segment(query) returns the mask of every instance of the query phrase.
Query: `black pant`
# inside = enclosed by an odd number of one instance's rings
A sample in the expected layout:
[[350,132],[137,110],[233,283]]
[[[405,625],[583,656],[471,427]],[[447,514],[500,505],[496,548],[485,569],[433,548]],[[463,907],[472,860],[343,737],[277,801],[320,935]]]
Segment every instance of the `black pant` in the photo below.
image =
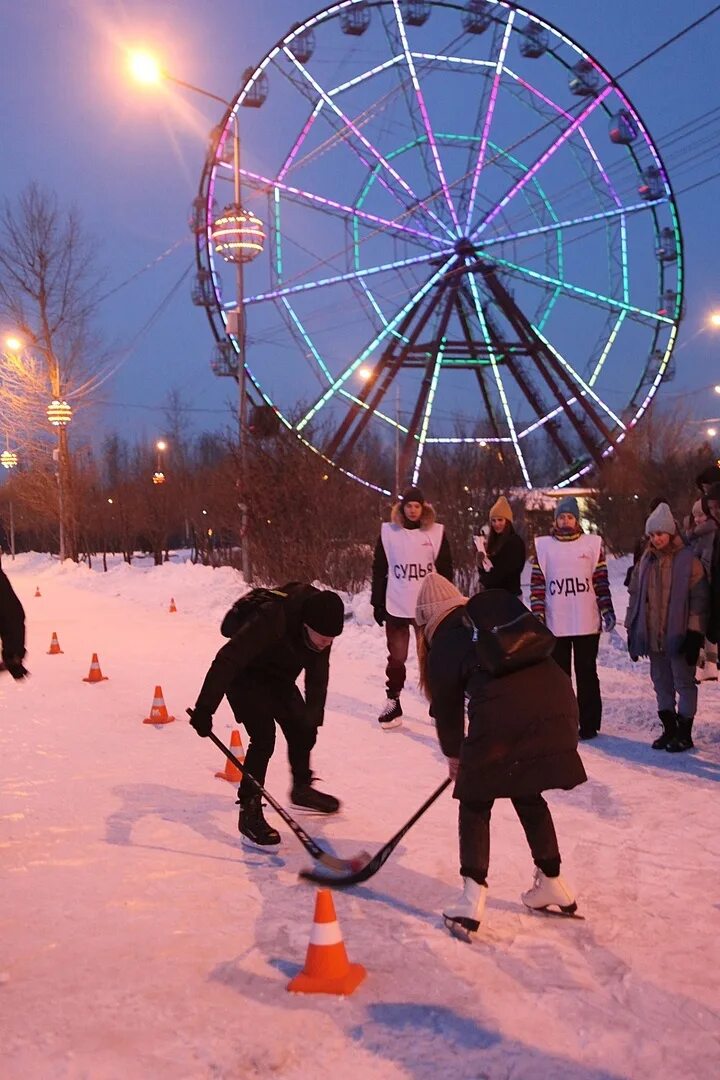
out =
[[552,656],[567,675],[571,676],[571,655],[574,662],[577,702],[578,700],[580,732],[584,735],[597,733],[601,728],[602,705],[599,680],[597,674],[597,660],[599,645],[599,634],[590,634],[568,637],[557,637]]
[[[490,842],[490,819],[494,800],[484,802],[460,803],[459,812],[459,825],[460,873],[481,883],[485,882],[489,866]],[[557,877],[560,870],[560,855],[553,820],[546,802],[541,794],[511,800],[525,833],[535,863],[548,877]]]
[[[226,696],[237,722],[245,726],[249,739],[245,760],[246,770],[264,787],[267,769],[275,747],[276,723],[281,728],[287,743],[288,757],[294,785],[309,783],[312,777],[310,766],[310,753],[316,742],[317,727],[308,717],[305,702],[297,686],[275,686],[245,675],[231,684]],[[240,785],[240,798],[254,794],[252,785],[244,779]]]

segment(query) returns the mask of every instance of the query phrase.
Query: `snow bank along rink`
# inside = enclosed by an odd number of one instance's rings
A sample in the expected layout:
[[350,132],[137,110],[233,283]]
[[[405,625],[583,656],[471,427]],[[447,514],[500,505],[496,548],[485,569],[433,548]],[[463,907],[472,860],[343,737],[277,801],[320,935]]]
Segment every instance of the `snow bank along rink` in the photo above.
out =
[[[225,763],[211,742],[197,738],[184,716],[220,643],[220,617],[244,589],[237,573],[174,562],[157,568],[114,561],[109,573],[28,554],[3,564],[27,610],[29,680],[0,679],[0,1071],[5,1080],[20,1078],[283,1078],[512,1080],[717,1077],[720,1059],[718,854],[720,850],[720,690],[717,683],[701,686],[695,752],[674,755],[650,750],[655,709],[646,661],[631,665],[619,636],[602,637],[600,671],[605,707],[601,738],[580,746],[590,781],[572,793],[549,793],[568,877],[585,922],[526,913],[518,895],[531,884],[532,862],[510,803],[495,804],[487,917],[472,946],[455,941],[442,926],[441,905],[458,887],[456,804],[447,793],[412,830],[376,878],[333,898],[350,960],[367,966],[368,978],[351,998],[289,995],[284,986],[305,962],[316,890],[296,877],[310,859],[271,810],[284,842],[275,854],[245,852],[236,830],[235,788],[213,776]],[[444,778],[445,768],[411,663],[402,730],[381,732],[375,719],[383,698],[385,646],[364,595],[351,602],[353,616],[333,649],[328,710],[312,762],[325,787],[344,801],[337,818],[302,818],[312,835],[342,856],[377,850]],[[280,735],[267,786],[284,803],[290,786],[284,741]],[[158,683],[177,722],[161,727],[144,725]],[[624,559],[610,568],[619,620],[625,611]],[[223,702],[214,729],[229,743],[232,717]],[[108,682],[84,683],[94,651]],[[55,630],[64,654],[46,654]]]

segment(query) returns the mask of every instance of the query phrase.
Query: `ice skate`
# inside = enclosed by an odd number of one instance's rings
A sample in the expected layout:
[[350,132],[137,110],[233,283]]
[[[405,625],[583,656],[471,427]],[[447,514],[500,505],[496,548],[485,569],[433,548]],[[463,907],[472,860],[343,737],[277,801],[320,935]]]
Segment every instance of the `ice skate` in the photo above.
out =
[[306,783],[293,785],[291,792],[291,801],[294,806],[308,811],[323,814],[332,814],[337,812],[341,805],[339,800],[334,796],[318,791],[312,785],[312,779]]
[[264,848],[276,846],[281,842],[280,834],[264,818],[260,795],[250,798],[240,803],[238,822],[238,828],[243,838],[243,842],[257,848]]
[[536,868],[532,888],[522,894],[522,901],[530,909],[545,912],[549,914],[559,914],[583,918],[576,915],[577,904],[568,886],[561,876],[549,878],[538,868]]
[[471,878],[463,877],[463,892],[454,903],[450,903],[443,912],[443,917],[445,925],[455,937],[468,943],[472,942],[472,935],[478,931],[484,912],[487,896],[487,884],[481,885]]
[[402,726],[402,708],[398,697],[388,696],[385,705],[377,718],[382,730],[389,731],[398,728]]

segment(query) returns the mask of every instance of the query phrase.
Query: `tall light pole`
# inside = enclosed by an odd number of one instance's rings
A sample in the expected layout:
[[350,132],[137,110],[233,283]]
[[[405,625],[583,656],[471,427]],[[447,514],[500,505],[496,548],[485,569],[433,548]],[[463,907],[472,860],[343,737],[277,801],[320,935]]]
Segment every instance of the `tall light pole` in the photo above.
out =
[[[211,233],[216,251],[224,260],[235,265],[236,308],[227,315],[228,332],[235,341],[237,357],[238,409],[239,489],[241,570],[246,581],[250,581],[250,566],[247,531],[247,402],[245,356],[246,337],[243,301],[244,295],[244,265],[263,250],[265,236],[260,220],[242,207],[241,172],[241,150],[238,111],[236,106],[233,116],[233,200],[211,224]],[[221,104],[228,109],[232,107],[232,103],[213,93],[168,73],[153,56],[145,52],[132,52],[129,57],[129,65],[135,79],[146,84],[156,84],[167,81]]]

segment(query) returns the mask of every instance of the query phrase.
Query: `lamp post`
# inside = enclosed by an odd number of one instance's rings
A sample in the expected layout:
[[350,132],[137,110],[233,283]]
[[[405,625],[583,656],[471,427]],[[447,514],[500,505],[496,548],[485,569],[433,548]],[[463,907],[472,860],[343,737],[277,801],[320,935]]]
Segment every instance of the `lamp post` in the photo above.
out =
[[[235,340],[237,356],[238,410],[239,490],[241,570],[246,581],[250,580],[250,564],[247,537],[247,523],[248,509],[246,499],[247,469],[247,407],[245,353],[246,334],[243,304],[244,290],[244,264],[250,261],[263,250],[265,236],[261,221],[242,206],[240,140],[238,110],[236,106],[233,116],[233,200],[211,224],[211,234],[217,253],[235,268],[236,308],[227,315],[228,334]],[[129,66],[135,78],[144,84],[157,84],[167,81],[231,109],[232,103],[209,91],[172,75],[163,68],[156,58],[145,52],[136,51],[129,54]]]
[[[6,446],[6,450],[0,454],[0,465],[8,471],[18,465],[18,458],[17,454],[9,449],[9,441]],[[11,558],[13,561],[16,555],[15,542],[14,508],[12,498],[9,498],[9,505],[10,550]]]
[[167,444],[165,440],[159,439],[155,445],[157,453],[156,464],[156,469],[153,475],[153,484],[158,485],[163,484],[166,479],[165,473],[163,467],[163,456],[164,452],[167,448]]

